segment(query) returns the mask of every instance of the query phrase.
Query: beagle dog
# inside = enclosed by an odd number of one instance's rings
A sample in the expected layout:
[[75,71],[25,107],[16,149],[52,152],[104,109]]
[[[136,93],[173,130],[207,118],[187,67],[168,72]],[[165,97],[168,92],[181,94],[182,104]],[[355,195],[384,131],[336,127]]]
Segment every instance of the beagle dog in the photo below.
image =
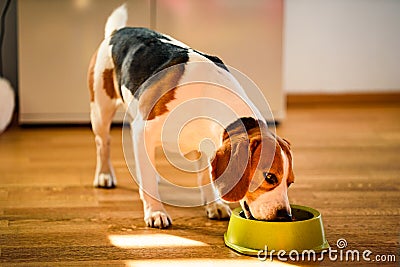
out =
[[[158,189],[159,175],[155,169],[155,149],[163,143],[162,134],[169,116],[174,112],[180,115],[190,116],[192,112],[200,110],[206,114],[224,117],[219,121],[201,118],[187,123],[178,136],[170,136],[174,141],[178,139],[180,153],[192,156],[191,160],[203,158],[206,164],[197,170],[202,197],[208,217],[212,219],[228,219],[231,212],[229,206],[224,202],[240,202],[246,217],[261,220],[291,220],[291,211],[287,195],[287,189],[294,180],[292,165],[292,155],[289,143],[270,132],[264,118],[247,96],[244,90],[219,58],[195,50],[169,36],[144,28],[126,27],[127,11],[124,5],[115,10],[106,22],[104,39],[91,59],[88,74],[88,83],[90,94],[91,120],[97,151],[97,162],[94,181],[94,187],[111,188],[116,186],[116,178],[110,159],[110,127],[114,113],[119,105],[125,105],[128,114],[132,116],[131,127],[136,170],[136,178],[140,186],[140,196],[143,203],[145,223],[150,227],[165,228],[171,225],[172,221],[160,200]],[[205,138],[211,141],[215,148],[212,152],[204,153],[200,144]],[[223,116],[230,112],[225,112],[218,105],[228,106],[235,116]],[[195,102],[179,114],[179,108],[191,101]],[[206,79],[211,82],[201,83],[201,79]],[[204,99],[213,100],[210,102],[199,101]]]

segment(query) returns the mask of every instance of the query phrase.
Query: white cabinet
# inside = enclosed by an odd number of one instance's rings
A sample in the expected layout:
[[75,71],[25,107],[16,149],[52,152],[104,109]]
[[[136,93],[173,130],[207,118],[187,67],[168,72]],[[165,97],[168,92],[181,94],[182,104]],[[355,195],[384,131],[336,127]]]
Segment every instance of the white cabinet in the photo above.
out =
[[[86,82],[87,67],[91,56],[103,38],[105,21],[114,8],[120,5],[122,1],[112,0],[42,0],[38,1],[26,0],[18,0],[19,56],[20,123],[89,123],[89,98]],[[150,20],[156,29],[188,44],[199,50],[221,57],[225,63],[239,70],[251,78],[259,87],[268,100],[276,119],[280,120],[284,117],[285,103],[282,88],[282,44],[283,0],[231,0],[209,1],[188,0],[182,1],[158,0],[133,0],[128,2],[129,18],[128,25],[150,27]],[[117,116],[121,120],[122,113]]]

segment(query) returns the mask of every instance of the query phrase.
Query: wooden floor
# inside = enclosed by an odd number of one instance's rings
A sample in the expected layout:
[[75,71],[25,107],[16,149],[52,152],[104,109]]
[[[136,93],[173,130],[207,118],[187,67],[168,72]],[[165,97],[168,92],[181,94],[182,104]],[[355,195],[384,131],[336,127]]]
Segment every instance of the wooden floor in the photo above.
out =
[[[174,223],[172,228],[164,230],[146,228],[142,218],[142,205],[139,200],[137,187],[126,166],[121,146],[121,129],[115,126],[112,132],[113,140],[112,160],[116,169],[119,186],[111,191],[91,188],[95,164],[95,150],[93,137],[89,127],[25,128],[13,127],[0,136],[0,266],[105,266],[109,265],[124,266],[247,266],[339,265],[366,265],[365,261],[358,262],[330,261],[328,257],[322,262],[295,261],[281,262],[277,260],[262,262],[255,258],[240,255],[225,247],[223,237],[228,221],[208,221],[202,208],[189,208],[167,207]],[[341,107],[333,105],[319,106],[307,105],[303,103],[289,107],[286,119],[278,129],[278,133],[292,142],[295,156],[296,183],[289,189],[290,202],[314,207],[322,213],[327,239],[334,249],[338,239],[343,238],[347,241],[347,249],[363,251],[367,249],[372,251],[371,260],[377,255],[395,255],[397,262],[386,263],[387,266],[399,266],[400,202],[400,103],[376,105],[369,102],[368,106],[347,104]],[[383,264],[370,261],[372,265]]]

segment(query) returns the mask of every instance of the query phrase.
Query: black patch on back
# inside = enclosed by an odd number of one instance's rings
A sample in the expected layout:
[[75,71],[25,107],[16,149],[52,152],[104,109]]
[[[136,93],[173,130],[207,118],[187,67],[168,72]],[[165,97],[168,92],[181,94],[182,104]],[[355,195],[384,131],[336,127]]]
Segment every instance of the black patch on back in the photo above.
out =
[[129,89],[137,100],[143,92],[144,88],[138,90],[143,83],[149,78],[162,70],[177,64],[185,63],[189,60],[188,49],[160,41],[163,40],[171,40],[163,35],[154,31],[144,28],[133,28],[127,27],[119,30],[114,33],[110,41],[110,45],[112,45],[112,55],[115,67],[116,75],[119,85],[124,85]]
[[[252,129],[257,128],[261,129],[265,127],[267,125],[261,120],[250,117],[241,117],[233,122],[233,123],[229,124],[224,131],[223,136],[223,140],[229,139],[231,134],[232,135],[244,133],[248,132]],[[272,132],[267,131],[271,134],[271,136],[275,138],[275,136],[273,132]]]
[[205,57],[210,60],[214,63],[219,67],[224,69],[229,72],[228,68],[226,66],[221,59],[216,56],[210,55],[205,54],[196,50],[193,50],[197,53]]
[[247,132],[251,129],[258,127],[260,127],[259,125],[259,121],[253,118],[249,117],[243,117],[238,119],[226,127],[224,134],[229,132],[235,129],[239,128],[243,128],[243,125],[245,129],[243,129]]

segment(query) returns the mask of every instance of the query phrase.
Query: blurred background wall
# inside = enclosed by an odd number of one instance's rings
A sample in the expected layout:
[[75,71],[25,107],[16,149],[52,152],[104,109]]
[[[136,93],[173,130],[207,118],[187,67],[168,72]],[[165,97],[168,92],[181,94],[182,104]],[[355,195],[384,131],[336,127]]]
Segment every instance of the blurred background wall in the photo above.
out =
[[[282,120],[285,115],[285,98],[282,85],[282,66],[283,0],[209,0],[205,1],[193,0],[81,0],[18,0],[19,76],[20,110],[19,117],[20,123],[89,123],[89,98],[86,83],[86,76],[89,60],[103,38],[105,21],[111,12],[122,3],[127,2],[129,14],[128,25],[149,27],[172,36],[194,48],[222,58],[226,64],[239,70],[256,83],[268,101],[274,117],[272,118],[268,107],[257,89],[253,95],[247,86],[249,96],[267,120]],[[117,120],[121,120],[124,114],[121,110],[117,115]]]
[[284,59],[284,83],[285,91],[289,93],[333,93],[366,92],[400,91],[400,0],[285,0]]
[[[3,69],[5,78],[10,82],[16,94],[18,91],[18,77],[17,54],[17,7],[17,1],[12,0],[6,16],[5,25],[6,26],[3,46]],[[0,11],[2,11],[5,6],[6,0],[0,0]]]
[[[400,1],[396,0],[284,0],[276,0],[277,5],[283,4],[284,20],[283,18],[282,48],[275,51],[283,58],[281,66],[282,71],[276,74],[282,81],[280,86],[283,92],[291,94],[340,93],[358,93],[400,91]],[[6,23],[6,34],[4,42],[4,60],[5,75],[12,83],[14,90],[18,90],[21,98],[21,76],[19,80],[17,49],[18,45],[26,47],[32,42],[42,38],[44,51],[50,51],[55,46],[48,44],[56,39],[59,51],[67,58],[61,62],[57,62],[57,54],[52,53],[47,55],[31,52],[22,55],[25,62],[35,59],[47,65],[51,64],[53,69],[60,68],[57,64],[63,64],[63,76],[61,82],[80,81],[82,88],[69,88],[72,95],[79,91],[86,97],[86,63],[90,59],[90,55],[102,38],[104,23],[112,8],[126,1],[112,0],[59,0],[55,1],[37,0],[12,0]],[[150,27],[157,22],[156,16],[161,16],[163,22],[175,23],[165,16],[172,12],[165,9],[169,6],[179,12],[186,12],[185,0],[129,0],[130,24]],[[23,109],[35,108],[40,112],[62,107],[70,113],[77,110],[69,99],[63,98],[64,103],[57,103],[57,91],[50,91],[45,95],[34,93],[21,102]],[[222,28],[208,26],[212,21],[210,17],[204,16],[206,24],[199,25],[209,27],[209,33],[201,37],[195,35],[203,34],[195,29],[185,38],[178,36],[184,41],[188,39],[198,40],[212,38],[204,45],[218,44],[215,40],[226,36],[215,36],[214,30],[218,30],[220,35],[224,32]],[[33,20],[36,25],[46,26],[49,31],[34,35],[24,34],[22,38],[18,33],[18,22],[28,23],[24,18],[35,13]],[[219,6],[230,5],[240,11],[240,1],[218,0],[207,0],[209,6]],[[243,9],[242,24],[241,30],[247,27],[256,27],[248,21],[261,17],[251,15],[248,9]],[[59,14],[48,14],[39,9],[34,8],[41,5],[52,6],[61,10]],[[66,42],[82,41],[80,53],[71,53]],[[222,9],[218,11],[206,10],[198,11],[208,13],[216,20],[219,11],[222,16],[227,12]],[[53,84],[48,73],[44,72],[36,79]],[[69,24],[63,19],[69,12],[74,16]],[[188,20],[195,16],[174,17],[175,21]],[[181,29],[175,28],[170,34],[179,33],[186,27],[180,22]],[[274,0],[251,0],[262,5],[263,1],[274,4]],[[87,14],[92,17],[90,25],[82,24],[87,18]],[[30,101],[40,97],[46,99],[45,103]],[[241,58],[245,52],[245,44],[243,50],[237,50]],[[76,38],[64,38],[66,34],[74,34]],[[36,90],[28,83],[27,91]],[[6,0],[0,0],[0,8],[4,6]],[[166,30],[163,25],[157,25],[157,29]],[[249,44],[253,41],[246,35],[245,39]],[[226,33],[233,37],[231,29],[227,29]],[[67,31],[60,30],[60,26],[66,26]],[[231,64],[235,59],[227,55]],[[213,46],[217,50],[224,51],[221,47]],[[266,29],[260,22],[257,27]],[[86,102],[82,102],[87,113]],[[75,64],[77,58],[82,63]],[[240,64],[232,64],[240,69]],[[26,74],[32,75],[28,68]],[[34,28],[38,33],[42,29]],[[21,3],[25,4],[21,11]],[[226,51],[233,49],[229,46]],[[76,73],[74,77],[68,75]]]

